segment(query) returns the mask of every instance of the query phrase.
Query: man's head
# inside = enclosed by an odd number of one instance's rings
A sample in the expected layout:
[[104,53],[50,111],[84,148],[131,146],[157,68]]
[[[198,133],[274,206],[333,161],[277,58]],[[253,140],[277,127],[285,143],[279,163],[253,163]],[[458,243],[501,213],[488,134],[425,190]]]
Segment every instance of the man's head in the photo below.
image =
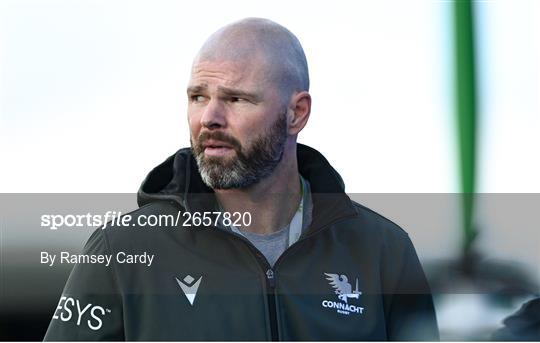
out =
[[188,118],[190,127],[192,148],[205,184],[215,189],[245,188],[256,183],[273,172],[283,159],[295,158],[296,136],[306,124],[310,112],[309,79],[306,59],[298,39],[287,29],[269,20],[250,18],[229,25],[217,31],[205,43],[194,61],[188,88]]

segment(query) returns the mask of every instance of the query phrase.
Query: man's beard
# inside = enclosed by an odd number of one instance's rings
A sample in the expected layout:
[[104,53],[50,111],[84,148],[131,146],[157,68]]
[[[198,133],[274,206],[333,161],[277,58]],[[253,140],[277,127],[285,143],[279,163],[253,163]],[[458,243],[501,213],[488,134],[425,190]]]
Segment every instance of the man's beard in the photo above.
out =
[[[271,174],[282,159],[287,135],[287,129],[286,112],[283,112],[269,130],[258,137],[247,147],[242,146],[238,140],[220,131],[206,131],[199,136],[195,144],[192,136],[191,142],[192,150],[196,159],[200,174],[204,183],[212,189],[225,189],[246,188],[258,182]],[[204,156],[204,142],[210,139],[217,140],[231,146],[237,154],[232,157],[226,157]]]

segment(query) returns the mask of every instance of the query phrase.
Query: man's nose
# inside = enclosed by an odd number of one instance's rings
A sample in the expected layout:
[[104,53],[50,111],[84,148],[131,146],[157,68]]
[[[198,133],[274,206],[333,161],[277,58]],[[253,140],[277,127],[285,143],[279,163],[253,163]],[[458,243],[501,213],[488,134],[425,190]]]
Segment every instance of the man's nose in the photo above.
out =
[[211,99],[208,104],[205,108],[201,118],[201,125],[206,128],[210,129],[223,128],[226,124],[225,109],[223,105],[219,100],[215,99]]

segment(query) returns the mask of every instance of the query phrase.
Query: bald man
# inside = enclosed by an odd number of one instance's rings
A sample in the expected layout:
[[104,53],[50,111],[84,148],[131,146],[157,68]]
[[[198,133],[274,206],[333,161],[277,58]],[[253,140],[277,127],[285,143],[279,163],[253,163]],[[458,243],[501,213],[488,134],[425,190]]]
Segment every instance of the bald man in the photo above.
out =
[[206,41],[194,60],[187,92],[191,147],[181,149],[150,172],[137,194],[140,208],[130,214],[126,224],[109,223],[106,229],[97,229],[84,247],[84,256],[110,256],[110,263],[79,263],[73,270],[51,321],[45,340],[349,340],[437,340],[438,332],[430,291],[413,246],[407,234],[394,223],[349,199],[340,176],[318,151],[297,143],[297,136],[308,122],[311,109],[308,66],[299,40],[284,27],[269,20],[250,18],[229,25],[219,30]]

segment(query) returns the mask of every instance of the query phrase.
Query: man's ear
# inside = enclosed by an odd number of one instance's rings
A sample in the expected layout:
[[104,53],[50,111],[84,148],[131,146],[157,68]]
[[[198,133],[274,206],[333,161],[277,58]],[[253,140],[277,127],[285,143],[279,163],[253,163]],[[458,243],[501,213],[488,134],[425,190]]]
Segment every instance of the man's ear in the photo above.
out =
[[294,94],[291,98],[289,105],[288,130],[288,135],[297,135],[304,127],[306,125],[310,115],[311,107],[311,98],[310,94],[306,91],[302,91]]

